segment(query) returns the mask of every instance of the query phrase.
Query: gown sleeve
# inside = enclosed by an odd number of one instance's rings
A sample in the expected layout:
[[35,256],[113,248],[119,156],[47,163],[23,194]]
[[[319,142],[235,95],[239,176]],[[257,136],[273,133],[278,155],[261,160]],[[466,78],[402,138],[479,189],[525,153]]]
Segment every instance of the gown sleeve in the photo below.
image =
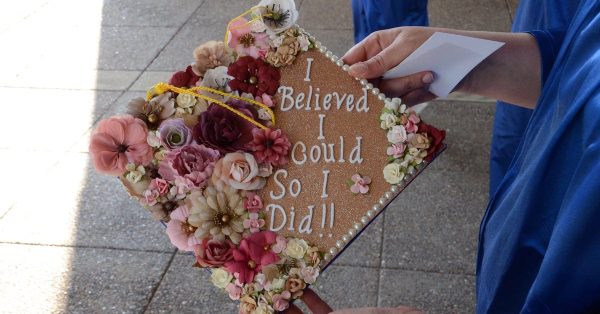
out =
[[563,41],[565,36],[566,30],[564,29],[544,29],[540,30],[534,30],[527,32],[533,36],[536,40],[540,51],[542,66],[542,85],[544,84],[553,66]]

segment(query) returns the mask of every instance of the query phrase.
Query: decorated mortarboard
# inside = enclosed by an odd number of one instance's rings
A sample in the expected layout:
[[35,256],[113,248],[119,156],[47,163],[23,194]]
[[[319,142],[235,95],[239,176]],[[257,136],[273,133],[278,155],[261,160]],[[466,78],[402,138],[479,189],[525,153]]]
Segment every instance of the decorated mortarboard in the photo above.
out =
[[389,99],[367,80],[358,80],[348,75],[348,66],[314,37],[295,24],[298,14],[293,0],[264,0],[228,23],[224,41],[208,41],[194,50],[194,63],[173,75],[168,83],[159,83],[149,90],[146,98],[136,98],[129,103],[127,114],[102,120],[92,135],[90,149],[93,163],[98,172],[117,176],[130,194],[157,219],[165,223],[167,236],[178,249],[193,253],[196,267],[210,270],[212,283],[239,302],[241,313],[266,313],[285,310],[326,268],[444,148],[444,132],[426,124],[397,98]]

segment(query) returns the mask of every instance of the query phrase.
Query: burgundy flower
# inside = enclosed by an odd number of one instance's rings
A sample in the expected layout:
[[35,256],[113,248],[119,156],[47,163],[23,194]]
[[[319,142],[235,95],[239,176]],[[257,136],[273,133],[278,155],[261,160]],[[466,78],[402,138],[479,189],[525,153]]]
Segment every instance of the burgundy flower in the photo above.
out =
[[229,65],[227,73],[235,78],[229,82],[229,86],[234,90],[253,94],[255,97],[264,94],[273,95],[278,91],[280,80],[280,74],[278,69],[268,64],[260,59],[256,59],[249,56],[242,56],[234,63]]
[[238,249],[234,249],[233,254],[233,260],[225,264],[226,269],[231,273],[237,274],[237,277],[241,283],[247,283],[252,282],[255,274],[260,273],[263,267],[277,262],[279,259],[278,255],[271,251],[271,247],[276,241],[276,233],[269,231],[264,231],[255,233],[242,240]]
[[235,247],[233,243],[229,240],[221,241],[205,238],[200,245],[195,245],[194,250],[196,258],[198,265],[205,267],[215,267],[223,265],[228,262],[233,261],[233,250]]
[[160,163],[158,173],[165,179],[173,182],[178,176],[190,181],[196,187],[204,187],[210,178],[214,169],[214,165],[220,156],[219,152],[205,146],[194,143],[167,152],[164,160]]
[[418,133],[426,133],[429,138],[431,139],[430,146],[427,151],[427,156],[423,159],[429,163],[433,158],[437,152],[441,150],[443,146],[443,141],[446,134],[445,130],[440,130],[425,123],[421,121],[418,126]]
[[[247,151],[249,150],[248,144],[253,140],[252,131],[257,127],[234,113],[214,103],[212,103],[207,110],[200,115],[199,122],[193,129],[193,134],[194,138],[197,142],[218,150],[223,154],[240,150]],[[258,113],[252,106],[242,101],[231,100],[226,103],[251,119],[257,120]]]
[[281,129],[259,129],[257,128],[253,130],[253,139],[251,146],[254,155],[259,163],[268,162],[275,166],[282,166],[288,162],[288,152],[291,145],[286,135],[282,131]]
[[188,66],[185,71],[180,71],[173,74],[168,83],[177,87],[182,87],[186,88],[190,87],[194,87],[201,77],[197,75],[192,71],[192,66]]

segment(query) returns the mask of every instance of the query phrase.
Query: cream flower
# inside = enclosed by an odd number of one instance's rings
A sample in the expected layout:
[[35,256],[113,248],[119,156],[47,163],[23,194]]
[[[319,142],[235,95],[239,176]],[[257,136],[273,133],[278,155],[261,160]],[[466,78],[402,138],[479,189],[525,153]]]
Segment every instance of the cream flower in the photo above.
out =
[[387,165],[386,165],[383,170],[384,178],[388,183],[393,184],[397,184],[401,182],[405,175],[403,171],[402,172],[403,169],[401,165],[397,163],[391,163]]
[[306,253],[307,252],[309,247],[306,241],[302,239],[297,239],[293,238],[288,240],[286,248],[284,252],[287,255],[294,258],[299,259],[303,258]]
[[261,302],[260,302],[256,308],[253,313],[256,314],[272,314],[274,313],[274,309],[269,305],[267,303]]
[[286,281],[284,279],[280,278],[275,278],[277,279],[273,279],[270,284],[270,290],[273,290],[278,291],[283,289],[285,285]]
[[245,190],[255,190],[263,188],[266,182],[265,178],[259,176],[259,166],[252,154],[236,152],[234,153],[229,153],[219,160],[215,165],[211,179],[214,185],[219,187],[226,186],[230,186],[236,189]]
[[194,234],[199,240],[212,236],[213,239],[223,241],[228,237],[233,243],[238,244],[241,240],[244,229],[243,224],[243,215],[245,211],[243,204],[243,199],[238,190],[229,186],[225,186],[219,189],[210,184],[203,192],[199,191],[195,191],[190,194],[188,198],[190,210],[189,224],[198,228]]
[[126,179],[131,183],[137,183],[142,179],[146,172],[144,166],[141,165],[137,167],[133,163],[129,163],[128,165],[127,163],[126,170],[128,171],[125,176]]
[[405,128],[401,125],[395,125],[390,128],[387,134],[387,138],[390,143],[394,144],[403,143],[407,141],[407,133]]
[[193,107],[196,103],[196,97],[192,95],[186,94],[179,94],[176,98],[176,103],[179,108],[187,109]]
[[400,108],[401,104],[401,99],[399,98],[393,98],[388,101],[387,99],[385,102],[384,107],[395,112],[398,112]]
[[230,283],[233,278],[233,276],[225,270],[221,268],[215,268],[212,270],[211,279],[212,283],[219,288],[223,289]]
[[380,119],[380,127],[385,130],[386,130],[397,124],[398,118],[394,114],[386,112],[385,112],[381,114]]
[[259,2],[258,7],[260,7],[261,13],[263,17],[263,21],[266,27],[267,33],[272,34],[276,34],[284,31],[290,28],[296,23],[299,14],[296,8],[294,0],[263,0]]

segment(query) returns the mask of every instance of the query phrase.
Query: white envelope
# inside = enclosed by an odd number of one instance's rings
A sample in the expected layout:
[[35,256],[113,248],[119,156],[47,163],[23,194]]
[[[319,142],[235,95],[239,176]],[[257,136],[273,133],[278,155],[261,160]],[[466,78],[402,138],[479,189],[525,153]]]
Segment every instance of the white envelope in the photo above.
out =
[[436,32],[425,42],[403,61],[395,67],[386,72],[383,77],[385,79],[396,78],[424,71],[433,71],[435,74],[435,80],[430,86],[429,91],[440,97],[446,97],[465,76],[477,65],[495,51],[505,44],[500,42],[469,37],[439,32]]

